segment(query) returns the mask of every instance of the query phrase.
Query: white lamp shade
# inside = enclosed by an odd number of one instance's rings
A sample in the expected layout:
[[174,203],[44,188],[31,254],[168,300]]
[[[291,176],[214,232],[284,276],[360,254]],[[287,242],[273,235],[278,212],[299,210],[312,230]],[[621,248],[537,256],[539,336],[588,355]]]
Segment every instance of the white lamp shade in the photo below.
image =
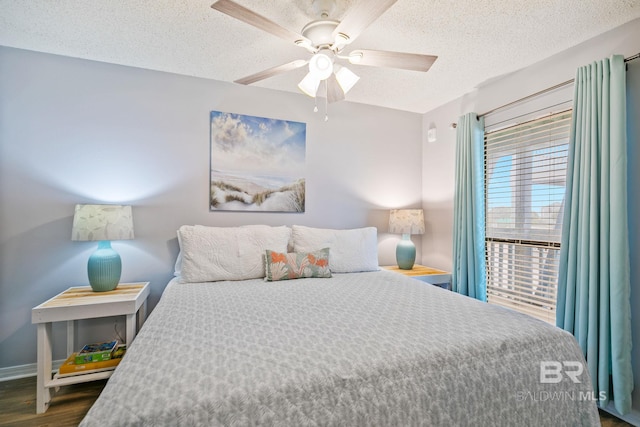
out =
[[336,78],[344,93],[346,94],[358,81],[361,78],[346,67],[341,67],[336,73]]
[[423,234],[425,231],[424,215],[422,209],[394,209],[390,211],[389,224],[389,232],[397,234]]
[[72,229],[72,241],[130,240],[134,238],[134,231],[131,206],[117,205],[80,204],[76,205]]
[[327,55],[322,53],[318,53],[313,56],[309,62],[309,71],[319,80],[324,80],[328,78],[333,72],[333,61]]
[[315,77],[313,73],[309,72],[298,85],[299,89],[306,94],[311,97],[315,97],[320,83],[320,80]]

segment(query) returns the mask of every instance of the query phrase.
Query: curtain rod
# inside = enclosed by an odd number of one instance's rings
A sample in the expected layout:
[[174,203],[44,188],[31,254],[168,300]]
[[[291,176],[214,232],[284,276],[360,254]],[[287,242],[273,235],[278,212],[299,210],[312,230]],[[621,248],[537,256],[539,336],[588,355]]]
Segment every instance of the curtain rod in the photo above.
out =
[[[488,115],[497,111],[513,105],[527,100],[562,87],[574,83],[575,79],[571,79],[564,82],[560,83],[548,88],[544,89],[511,102],[495,108],[484,113],[478,115],[478,117],[482,117]],[[640,53],[636,54],[624,59],[625,64],[626,63],[636,59],[640,58]],[[455,129],[457,127],[457,123],[452,123],[450,126]]]

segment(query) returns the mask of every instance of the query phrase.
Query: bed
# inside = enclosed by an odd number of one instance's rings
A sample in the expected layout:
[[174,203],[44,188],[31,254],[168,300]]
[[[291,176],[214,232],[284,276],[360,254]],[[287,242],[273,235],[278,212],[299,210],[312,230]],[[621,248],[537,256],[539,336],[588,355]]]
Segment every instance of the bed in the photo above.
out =
[[[161,298],[81,426],[103,426],[107,423],[120,426],[371,426],[600,425],[592,387],[586,369],[578,375],[574,362],[585,363],[580,349],[571,334],[525,315],[494,306],[391,272],[372,267],[371,232],[310,229],[302,241],[288,237],[283,247],[259,238],[250,245],[230,237],[223,255],[205,241],[208,264],[225,264],[224,256],[249,256],[248,246],[256,246],[254,256],[267,246],[285,250],[260,255],[261,277],[196,282],[185,280],[192,272],[193,248],[202,248],[203,240],[189,248],[191,237],[181,239],[181,271],[166,287]],[[280,260],[290,249],[300,249],[288,258],[292,265],[311,261],[315,267],[293,280],[283,280],[282,271],[269,267],[269,259]],[[334,254],[342,256],[360,247],[343,266]],[[218,278],[234,270],[227,265],[211,277]],[[354,267],[370,271],[334,272]],[[243,273],[252,268],[243,258]],[[301,251],[318,246],[324,251]]]

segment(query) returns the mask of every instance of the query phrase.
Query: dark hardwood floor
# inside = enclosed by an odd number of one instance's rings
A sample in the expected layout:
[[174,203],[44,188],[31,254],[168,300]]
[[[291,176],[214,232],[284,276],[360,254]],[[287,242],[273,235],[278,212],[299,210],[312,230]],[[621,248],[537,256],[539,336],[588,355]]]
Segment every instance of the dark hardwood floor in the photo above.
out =
[[[77,426],[96,399],[106,384],[106,380],[97,381],[63,387],[55,393],[49,408],[44,414],[37,415],[35,411],[36,399],[36,377],[30,377],[16,380],[0,382],[0,426],[41,426],[56,427]],[[109,425],[107,421],[104,425]]]
[[[0,382],[0,426],[53,427],[68,427],[77,426],[98,396],[106,383],[106,380],[92,382],[63,387],[54,396],[47,412],[39,415],[35,415],[36,377],[30,377],[11,381]],[[631,425],[601,411],[601,421],[603,427],[622,427]],[[110,425],[106,419],[105,426]]]
[[603,427],[619,427],[628,426],[633,427],[632,425],[604,411],[600,411],[600,415],[601,423]]

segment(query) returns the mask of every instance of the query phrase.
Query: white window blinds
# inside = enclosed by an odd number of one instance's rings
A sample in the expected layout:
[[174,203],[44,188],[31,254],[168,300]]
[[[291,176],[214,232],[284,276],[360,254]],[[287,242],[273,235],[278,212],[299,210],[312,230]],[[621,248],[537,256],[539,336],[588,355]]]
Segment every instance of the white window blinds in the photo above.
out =
[[571,123],[571,111],[569,110],[485,134],[485,182],[487,301],[509,307],[555,324],[555,312],[558,266],[562,224],[562,215],[566,182],[567,149]]

